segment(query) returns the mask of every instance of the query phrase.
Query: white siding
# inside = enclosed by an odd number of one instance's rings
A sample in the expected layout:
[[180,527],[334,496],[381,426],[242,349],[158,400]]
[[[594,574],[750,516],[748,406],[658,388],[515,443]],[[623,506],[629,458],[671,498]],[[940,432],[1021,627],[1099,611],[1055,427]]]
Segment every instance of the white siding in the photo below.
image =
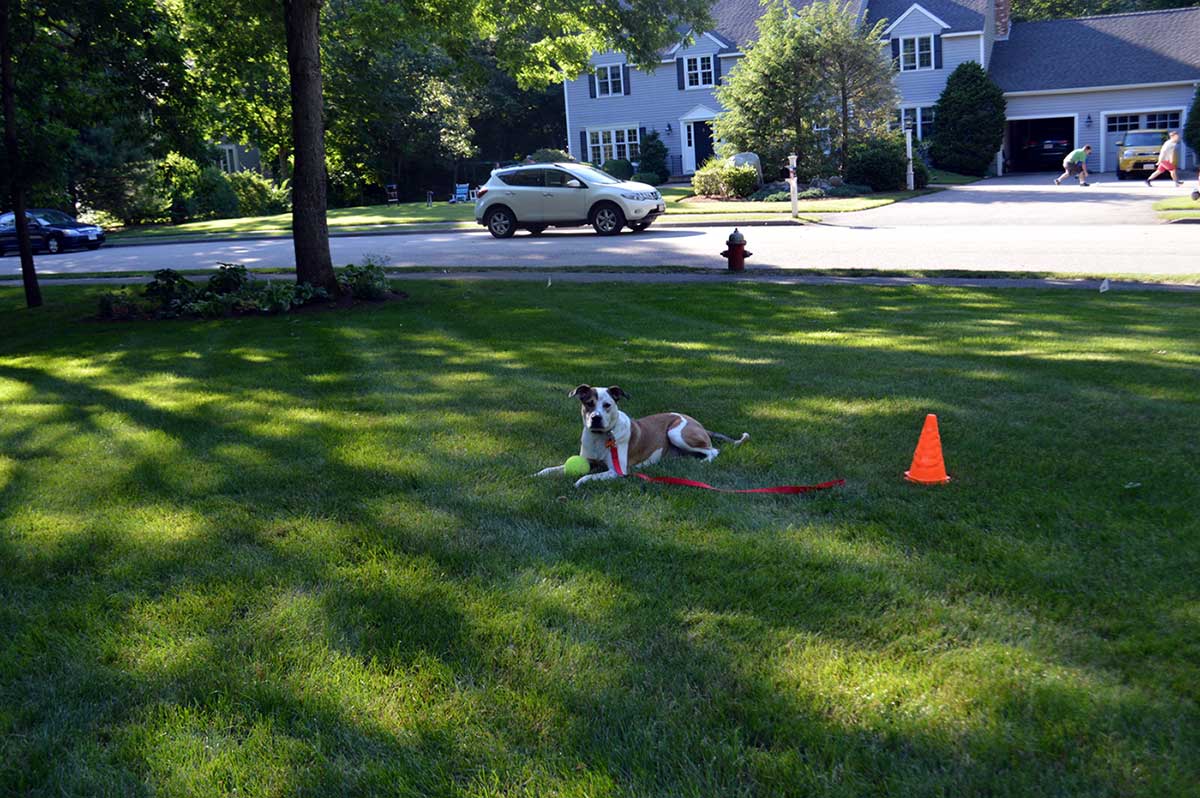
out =
[[[1007,96],[1007,118],[1060,117],[1078,115],[1076,148],[1089,144],[1094,148],[1087,164],[1090,170],[1105,171],[1114,170],[1115,138],[1105,134],[1105,113],[1139,113],[1176,110],[1181,111],[1181,127],[1186,121],[1186,115],[1194,90],[1189,84],[1180,86],[1067,93]],[[1196,165],[1196,155],[1187,150],[1181,143],[1181,164],[1192,170]],[[1089,114],[1092,121],[1089,128],[1087,121]]]

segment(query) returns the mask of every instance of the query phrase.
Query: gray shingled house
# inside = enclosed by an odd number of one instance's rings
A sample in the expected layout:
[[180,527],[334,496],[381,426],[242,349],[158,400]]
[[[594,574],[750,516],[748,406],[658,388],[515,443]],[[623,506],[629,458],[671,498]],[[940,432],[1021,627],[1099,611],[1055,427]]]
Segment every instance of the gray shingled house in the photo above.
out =
[[[1122,132],[1137,128],[1178,129],[1185,120],[1191,98],[1200,80],[1200,8],[1009,24],[1009,0],[860,0],[858,8],[870,23],[886,20],[886,43],[897,66],[897,85],[902,97],[897,119],[911,119],[917,138],[928,138],[936,122],[932,110],[950,72],[965,60],[981,63],[1006,93],[1009,119],[1004,150],[996,156],[996,170],[1041,167],[1021,155],[1049,140],[1072,147],[1092,144],[1092,170],[1111,171]],[[574,157],[597,162],[619,157],[637,160],[641,140],[649,130],[657,130],[668,148],[673,173],[689,174],[713,152],[711,121],[723,110],[713,91],[743,56],[742,47],[753,41],[762,7],[757,0],[716,0],[712,7],[715,30],[695,33],[662,53],[660,64],[652,73],[632,68],[620,52],[594,53],[589,73],[564,84],[569,149]],[[1196,154],[1184,152],[1185,163],[1195,167]]]

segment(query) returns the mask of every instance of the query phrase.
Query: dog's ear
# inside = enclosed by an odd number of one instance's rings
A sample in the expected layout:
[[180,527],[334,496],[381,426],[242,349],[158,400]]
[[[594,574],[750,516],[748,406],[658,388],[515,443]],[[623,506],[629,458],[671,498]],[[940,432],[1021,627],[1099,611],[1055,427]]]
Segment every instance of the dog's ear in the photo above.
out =
[[592,394],[594,389],[590,386],[586,384],[581,384],[567,394],[569,398],[578,398],[582,401],[584,401]]
[[623,399],[631,398],[630,395],[619,386],[614,385],[607,388],[608,393],[615,401],[619,402]]

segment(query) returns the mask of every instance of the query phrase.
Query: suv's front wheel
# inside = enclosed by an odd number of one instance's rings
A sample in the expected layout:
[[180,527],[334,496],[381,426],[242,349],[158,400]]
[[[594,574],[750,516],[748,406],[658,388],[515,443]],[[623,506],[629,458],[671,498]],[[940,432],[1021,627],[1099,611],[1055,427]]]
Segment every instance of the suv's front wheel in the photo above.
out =
[[600,204],[593,210],[591,222],[596,232],[601,235],[614,235],[620,232],[626,221],[625,215],[619,206],[613,203],[606,202]]
[[484,221],[487,228],[492,235],[497,238],[508,238],[514,235],[516,228],[516,220],[511,210],[503,206],[497,206],[488,211]]

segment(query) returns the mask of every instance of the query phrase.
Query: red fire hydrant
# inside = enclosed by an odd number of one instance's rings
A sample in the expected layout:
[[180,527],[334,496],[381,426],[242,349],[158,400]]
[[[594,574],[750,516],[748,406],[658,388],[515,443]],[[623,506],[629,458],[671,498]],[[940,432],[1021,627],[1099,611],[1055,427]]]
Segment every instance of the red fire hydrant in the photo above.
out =
[[735,228],[735,229],[726,242],[727,250],[721,253],[721,256],[727,258],[729,270],[739,272],[744,270],[745,260],[753,254],[745,249],[746,241],[745,237]]

